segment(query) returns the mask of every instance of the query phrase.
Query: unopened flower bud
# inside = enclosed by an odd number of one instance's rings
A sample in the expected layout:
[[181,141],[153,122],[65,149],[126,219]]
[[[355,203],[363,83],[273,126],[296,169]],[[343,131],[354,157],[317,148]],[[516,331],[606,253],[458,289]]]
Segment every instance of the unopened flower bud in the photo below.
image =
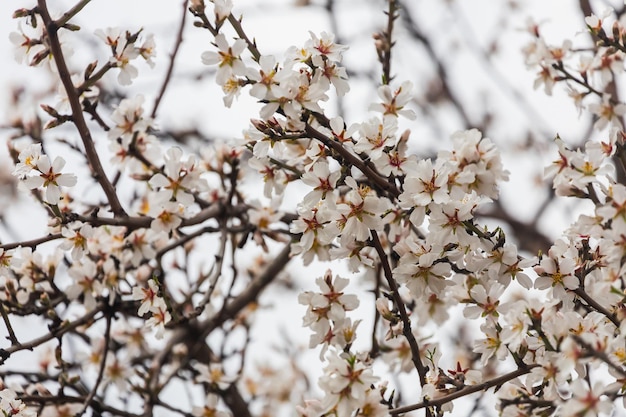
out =
[[395,322],[396,320],[394,314],[390,311],[387,298],[381,297],[375,301],[376,308],[381,316],[386,320],[391,322]]
[[205,5],[204,0],[191,0],[190,10],[194,13],[197,14],[203,14],[205,9]]
[[50,396],[52,395],[50,391],[42,384],[40,383],[36,383],[34,387],[37,393],[42,396]]
[[251,122],[254,127],[259,131],[263,133],[267,133],[269,130],[269,128],[266,122],[262,120],[258,119],[251,119]]
[[14,11],[12,17],[14,19],[28,16],[30,14],[30,10],[29,10],[25,8],[21,8]]
[[621,30],[621,29],[620,25],[618,21],[615,21],[612,26],[612,32],[614,40],[618,42],[621,38],[620,34]]
[[57,118],[59,118],[60,115],[59,114],[53,107],[45,104],[41,104],[40,107],[47,113],[51,116]]

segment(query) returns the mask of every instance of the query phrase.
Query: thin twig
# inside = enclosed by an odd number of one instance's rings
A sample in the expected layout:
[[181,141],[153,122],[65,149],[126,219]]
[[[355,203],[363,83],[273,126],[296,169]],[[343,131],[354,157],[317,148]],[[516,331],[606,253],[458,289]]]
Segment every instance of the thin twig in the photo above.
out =
[[170,56],[170,62],[164,79],[158,94],[155,100],[153,108],[150,117],[154,119],[156,116],[158,108],[171,79],[172,78],[173,70],[178,52],[183,40],[183,33],[186,21],[188,0],[183,0],[183,10],[177,35],[174,48]]
[[[143,228],[150,228],[151,223],[154,219],[148,216],[138,216],[118,218],[87,216],[73,213],[67,216],[73,221],[79,221],[84,223],[88,223],[93,226],[120,226],[125,227],[130,231]],[[247,206],[243,204],[226,209],[221,203],[217,202],[202,210],[192,217],[182,220],[180,227],[192,226],[200,224],[207,220],[223,216],[235,216],[247,211]],[[0,249],[8,250],[20,247],[29,247],[34,248],[40,244],[64,237],[59,233],[57,233],[31,240],[9,243],[0,245]]]
[[58,27],[62,27],[66,24],[88,4],[92,0],[80,0],[76,5],[66,12],[55,22]]
[[611,368],[618,373],[624,378],[626,378],[626,371],[621,365],[615,364],[605,352],[593,347],[591,344],[586,342],[581,336],[572,333],[571,337],[580,345],[585,349],[588,355],[599,359],[607,364],[607,366]]
[[[209,282],[209,287],[203,297],[198,304],[196,308],[196,314],[201,314],[209,304],[219,278],[222,274],[223,264],[225,259],[225,255],[228,239],[228,235],[225,225],[223,225],[220,240],[219,247],[215,256],[215,262],[213,265],[213,270],[210,275],[208,280]],[[202,282],[198,282],[199,286]]]
[[255,42],[250,40],[247,36],[241,24],[241,20],[237,20],[231,12],[228,17],[229,22],[236,32],[240,38],[244,40],[247,44],[247,47],[256,62],[259,62],[261,55],[257,47]]
[[16,336],[4,307],[4,303],[0,301],[0,312],[5,323],[7,330],[9,334],[9,340],[11,341],[12,345],[18,345],[20,344]]
[[453,3],[447,5],[455,12],[457,18],[455,20],[460,29],[466,33],[462,39],[480,60],[491,81],[498,85],[498,90],[503,92],[511,97],[513,104],[519,107],[522,111],[526,113],[529,120],[529,128],[537,131],[538,134],[544,137],[549,137],[553,134],[548,127],[548,123],[536,109],[520,91],[506,79],[493,63],[491,55],[486,52],[477,41],[479,38],[474,32],[465,14],[458,3]]
[[410,35],[423,45],[432,62],[435,67],[441,83],[442,91],[457,111],[462,120],[465,127],[472,127],[473,125],[465,108],[458,97],[453,92],[454,90],[451,86],[448,79],[448,72],[442,61],[437,54],[431,41],[425,34],[420,31],[417,24],[413,19],[408,10],[400,0],[395,1],[404,11],[401,15],[405,23],[405,26]]
[[220,326],[226,321],[234,317],[248,305],[258,299],[259,295],[268,284],[272,282],[285,267],[290,259],[290,244],[287,244],[262,273],[249,283],[245,290],[222,308],[219,313],[204,323],[200,324],[201,332],[197,337],[204,338],[215,329]]
[[[49,404],[56,404],[61,405],[75,403],[83,403],[85,398],[82,396],[74,396],[62,394],[54,396],[30,395],[24,395],[19,397],[25,404],[38,404],[42,405]],[[101,415],[101,412],[107,412],[114,416],[125,417],[140,417],[140,415],[126,411],[95,401],[93,405],[93,410],[98,412],[93,415]]]
[[58,233],[52,234],[38,238],[30,240],[10,243],[0,245],[0,249],[8,250],[13,249],[19,247],[27,247],[34,248],[40,244],[44,243],[61,238],[63,234]]
[[104,338],[104,344],[101,361],[97,378],[93,387],[85,399],[82,409],[74,416],[78,417],[82,416],[87,410],[90,406],[91,402],[96,395],[99,387],[103,379],[104,373],[106,366],[107,357],[109,350],[110,337],[111,325],[112,319],[111,314],[106,314],[106,326]]
[[382,81],[384,85],[388,85],[391,81],[393,77],[391,75],[391,52],[395,42],[392,41],[394,25],[394,22],[397,17],[396,13],[397,7],[395,0],[388,0],[388,10],[386,11],[387,17],[387,27],[384,35],[385,37],[384,48],[382,56],[382,64],[383,72]]

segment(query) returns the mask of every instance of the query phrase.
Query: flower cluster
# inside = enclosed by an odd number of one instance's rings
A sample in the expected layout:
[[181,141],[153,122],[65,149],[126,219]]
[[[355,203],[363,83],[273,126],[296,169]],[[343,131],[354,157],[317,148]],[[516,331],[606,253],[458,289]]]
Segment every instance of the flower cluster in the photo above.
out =
[[130,85],[133,79],[138,76],[138,69],[129,62],[141,56],[152,68],[155,64],[152,60],[155,56],[155,45],[153,35],[148,35],[139,46],[138,44],[139,36],[142,31],[132,34],[129,31],[123,32],[118,28],[108,28],[104,30],[100,29],[95,31],[95,35],[103,41],[110,49],[112,55],[109,62],[112,66],[120,69],[118,76],[118,80],[121,85]]
[[[8,416],[23,417],[34,417],[37,415],[35,411],[27,407],[17,396],[16,392],[9,388],[5,388],[0,391],[0,409],[4,415]],[[4,386],[3,385],[0,380],[0,387]]]
[[314,332],[310,340],[310,347],[323,346],[320,356],[323,357],[328,347],[333,346],[340,350],[352,344],[356,335],[355,330],[358,325],[358,321],[353,324],[350,319],[346,316],[346,312],[356,309],[359,304],[358,298],[352,294],[346,294],[342,291],[350,280],[336,276],[333,280],[332,273],[329,269],[324,276],[315,280],[321,292],[312,292],[308,291],[300,294],[298,299],[299,303],[307,306],[307,311],[303,320],[303,325],[311,328]]
[[537,77],[534,85],[536,89],[542,85],[546,94],[551,95],[554,87],[558,83],[564,83],[568,94],[573,101],[580,114],[583,110],[587,110],[596,117],[594,127],[598,130],[603,130],[609,125],[622,127],[620,119],[626,112],[626,104],[620,103],[611,95],[609,86],[623,70],[626,50],[623,34],[626,33],[623,21],[614,21],[609,35],[605,29],[607,18],[614,12],[608,8],[600,17],[593,15],[586,17],[585,21],[591,34],[599,40],[597,47],[576,49],[571,40],[566,40],[559,46],[551,46],[542,36],[539,25],[531,20],[526,26],[533,39],[523,50],[527,66],[531,69],[537,71]]
[[165,301],[162,297],[158,295],[159,291],[155,279],[148,280],[148,288],[134,287],[132,297],[135,300],[140,300],[141,304],[138,311],[138,316],[144,316],[148,311],[153,315],[146,323],[147,326],[157,328],[157,333],[156,334],[157,338],[163,338],[164,326],[171,320],[171,316],[167,309]]

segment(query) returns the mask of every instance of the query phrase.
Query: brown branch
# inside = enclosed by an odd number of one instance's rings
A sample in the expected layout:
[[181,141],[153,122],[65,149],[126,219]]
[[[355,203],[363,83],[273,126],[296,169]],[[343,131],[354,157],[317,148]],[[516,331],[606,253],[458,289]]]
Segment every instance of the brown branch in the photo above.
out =
[[383,44],[382,57],[381,57],[383,73],[382,78],[382,83],[387,86],[391,81],[393,77],[391,75],[391,52],[395,43],[392,40],[394,26],[394,22],[397,17],[396,13],[397,9],[396,2],[395,0],[388,0],[388,9],[385,13],[387,14],[387,27],[383,36],[385,37]]
[[430,400],[415,404],[401,407],[390,410],[390,414],[395,415],[427,407],[431,407],[440,406],[453,400],[470,394],[488,389],[492,387],[498,387],[509,381],[521,376],[529,373],[532,369],[541,366],[537,364],[533,364],[523,368],[521,368],[477,385],[472,385],[450,394],[433,400]]
[[593,14],[593,10],[592,8],[589,0],[579,0],[579,7],[583,16],[584,17],[589,16]]
[[4,306],[4,302],[0,301],[0,313],[2,317],[6,327],[9,334],[8,339],[11,341],[12,345],[18,345],[20,344],[18,340],[11,324],[8,316]]
[[228,388],[224,390],[220,390],[220,395],[221,397],[232,412],[234,416],[241,417],[252,417],[248,405],[237,388],[236,384],[232,383]]
[[27,247],[34,248],[40,244],[44,243],[61,238],[63,236],[59,233],[55,233],[57,234],[52,234],[42,237],[30,240],[4,244],[0,245],[0,249],[8,250],[13,249],[19,247]]
[[58,27],[62,27],[66,24],[88,4],[92,0],[81,0],[74,6],[66,12],[55,22]]
[[233,318],[248,305],[258,299],[259,295],[268,284],[272,282],[285,267],[290,259],[290,243],[283,248],[283,249],[266,268],[263,272],[252,281],[243,292],[226,305],[214,316],[204,321],[191,320],[185,323],[178,323],[175,333],[169,339],[166,345],[152,361],[150,368],[150,377],[146,384],[149,388],[147,395],[154,395],[163,387],[159,387],[159,371],[167,361],[173,348],[180,343],[188,345],[188,354],[181,364],[181,368],[192,359],[206,361],[209,356],[206,354],[208,347],[204,341],[208,335],[228,320]]
[[370,167],[362,160],[347,149],[339,142],[331,139],[311,126],[307,124],[305,130],[306,134],[310,137],[321,141],[327,148],[331,149],[337,153],[343,158],[347,165],[351,165],[356,167],[375,185],[395,197],[399,196],[400,192],[395,185],[384,178]]
[[290,259],[290,244],[287,244],[282,250],[258,277],[248,284],[247,289],[240,294],[223,308],[214,318],[210,319],[206,326],[202,331],[202,335],[208,335],[211,331],[219,326],[227,320],[234,317],[249,304],[258,299],[259,295],[265,288],[268,284],[272,282],[285,267]]
[[587,303],[587,304],[598,312],[602,314],[606,317],[618,328],[620,327],[620,322],[617,317],[601,305],[588,294],[584,289],[579,287],[572,291]]
[[585,349],[587,354],[600,360],[606,363],[609,368],[611,368],[621,375],[624,378],[626,378],[626,371],[622,365],[615,364],[611,359],[606,353],[595,348],[589,343],[588,343],[580,336],[572,333],[571,337],[580,345]]
[[90,405],[92,400],[96,396],[98,388],[100,385],[103,379],[106,366],[107,357],[109,350],[111,327],[112,318],[110,314],[107,314],[106,319],[106,326],[104,338],[104,344],[101,361],[97,378],[91,390],[85,399],[82,409],[74,417],[80,417],[86,412]]
[[158,108],[173,74],[173,69],[178,52],[183,40],[183,32],[186,20],[188,0],[183,0],[183,5],[182,3],[183,10],[177,35],[174,48],[170,56],[170,62],[164,79],[158,94],[155,100],[153,109],[150,116],[153,120],[156,116]]
[[0,365],[2,365],[13,353],[24,350],[30,350],[48,341],[61,336],[70,331],[90,322],[102,308],[104,306],[100,304],[98,307],[80,318],[71,322],[67,322],[59,327],[40,337],[33,339],[28,342],[17,344],[5,349],[0,349]]
[[60,79],[66,91],[69,103],[72,110],[72,116],[74,124],[78,131],[85,149],[86,156],[92,171],[94,178],[98,181],[106,196],[110,205],[111,209],[115,216],[126,217],[126,213],[120,203],[114,187],[108,179],[101,163],[90,132],[83,115],[81,103],[75,87],[73,84],[58,37],[58,24],[52,20],[47,8],[46,0],[38,0],[38,10],[43,20],[48,38],[50,50],[56,65]]
[[[228,239],[227,231],[222,226],[222,233],[221,233],[219,246],[215,255],[215,262],[213,265],[213,271],[208,276],[209,287],[200,301],[194,315],[201,315],[205,308],[209,304],[214,291],[217,285],[219,277],[222,275],[223,264],[225,259],[225,255]],[[203,279],[198,281],[197,286],[199,287],[205,280]]]
[[[52,396],[34,395],[28,395],[20,396],[20,399],[27,404],[41,404],[42,406],[48,404],[56,404],[79,403],[83,403],[86,397],[82,396],[73,396],[61,394],[61,395]],[[119,409],[106,405],[95,400],[93,400],[91,405],[94,411],[100,412],[105,411],[115,416],[130,417],[140,417],[140,415]],[[98,413],[93,415],[99,415]]]
[[255,42],[250,40],[247,36],[241,24],[241,20],[237,20],[231,12],[228,17],[229,22],[236,32],[238,36],[242,39],[247,43],[247,47],[256,62],[259,62],[261,55],[257,47]]
[[421,386],[426,385],[426,376],[428,369],[423,363],[421,359],[419,345],[412,332],[410,319],[406,310],[404,302],[400,294],[398,285],[393,276],[388,260],[387,255],[381,243],[376,231],[372,231],[372,243],[378,255],[383,268],[384,275],[388,283],[391,290],[392,297],[400,315],[403,325],[403,333],[407,340],[411,349],[412,359],[419,376]]

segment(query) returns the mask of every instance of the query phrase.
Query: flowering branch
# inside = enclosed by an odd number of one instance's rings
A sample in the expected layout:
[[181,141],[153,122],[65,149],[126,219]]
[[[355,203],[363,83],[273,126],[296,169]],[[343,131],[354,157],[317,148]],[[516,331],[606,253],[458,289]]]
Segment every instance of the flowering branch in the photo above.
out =
[[618,328],[620,327],[620,322],[617,318],[616,315],[610,312],[590,296],[583,288],[579,287],[574,290],[573,292],[586,302],[589,306],[602,314],[607,318]]
[[468,386],[450,394],[434,399],[415,404],[396,408],[389,411],[392,415],[402,414],[408,412],[428,407],[436,407],[441,406],[454,400],[474,393],[486,390],[495,386],[497,390],[505,383],[528,373],[534,368],[538,367],[539,365],[533,364],[523,368],[521,368],[479,384]]
[[100,184],[107,197],[113,213],[117,216],[127,216],[121,205],[117,196],[115,188],[108,179],[103,167],[102,166],[89,129],[82,114],[82,109],[78,95],[72,81],[57,34],[59,27],[56,22],[52,20],[47,8],[46,0],[38,0],[38,4],[39,12],[43,20],[49,40],[51,53],[53,56],[58,70],[59,76],[67,94],[72,111],[73,121],[80,135],[85,149],[86,155],[95,178]]
[[393,277],[387,256],[381,243],[377,233],[373,231],[372,236],[372,242],[381,262],[384,274],[388,284],[392,292],[394,303],[400,315],[403,325],[402,331],[408,342],[411,349],[411,357],[419,376],[421,385],[424,386],[426,383],[426,376],[428,369],[422,362],[419,346],[411,328],[411,322],[406,310],[405,305],[398,291],[398,285]]
[[357,156],[353,154],[340,143],[326,136],[307,123],[305,131],[308,136],[318,140],[324,144],[327,148],[331,149],[341,156],[346,163],[357,168],[362,171],[365,176],[377,186],[384,190],[397,197],[400,193],[393,183],[391,183],[382,177],[369,166],[364,163],[364,161]]

